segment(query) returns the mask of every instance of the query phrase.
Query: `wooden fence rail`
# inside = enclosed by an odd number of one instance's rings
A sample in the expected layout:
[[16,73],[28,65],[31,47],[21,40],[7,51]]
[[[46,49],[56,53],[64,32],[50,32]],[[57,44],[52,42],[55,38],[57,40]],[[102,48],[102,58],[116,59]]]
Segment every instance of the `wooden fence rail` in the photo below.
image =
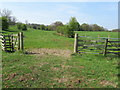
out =
[[2,51],[3,50],[7,52],[13,52],[19,50],[23,50],[24,49],[23,42],[23,32],[19,32],[21,33],[9,35],[0,35],[0,39]]
[[[99,37],[97,41],[95,37],[95,40],[92,39],[94,38],[90,38],[89,36],[89,38],[86,36],[79,36],[78,35],[76,32],[74,39],[75,39],[74,42],[74,53],[86,53],[99,54],[103,54],[104,56],[109,53],[118,54],[119,56],[120,52],[119,53],[120,49],[120,41],[111,41],[110,39],[110,35],[109,38],[107,38],[103,37],[103,38],[99,36],[97,37]],[[119,38],[111,38],[115,40]],[[83,38],[85,39],[81,39],[82,38]],[[81,38],[79,39],[79,37]]]

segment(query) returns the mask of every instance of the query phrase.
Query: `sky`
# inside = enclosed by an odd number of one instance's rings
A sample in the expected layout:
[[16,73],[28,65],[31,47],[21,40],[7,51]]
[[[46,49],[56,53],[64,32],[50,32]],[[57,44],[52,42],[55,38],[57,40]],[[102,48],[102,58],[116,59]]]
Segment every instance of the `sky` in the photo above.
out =
[[105,28],[109,29],[109,30],[118,28],[118,2],[2,2],[0,6],[0,9],[8,9],[12,11],[12,16],[14,16],[18,19],[17,20],[24,23],[26,19],[29,23],[35,23],[48,25],[56,21],[60,21],[64,23],[64,24],[68,23],[71,17],[76,17],[77,21],[81,24],[80,25],[84,23],[93,24],[97,24],[104,27]]

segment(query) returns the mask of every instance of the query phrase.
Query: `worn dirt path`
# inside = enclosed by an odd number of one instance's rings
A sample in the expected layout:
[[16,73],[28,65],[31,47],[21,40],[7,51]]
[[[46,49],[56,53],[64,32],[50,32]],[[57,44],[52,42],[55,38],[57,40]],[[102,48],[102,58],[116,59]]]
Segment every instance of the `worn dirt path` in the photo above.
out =
[[30,54],[41,55],[52,55],[66,57],[70,57],[72,53],[73,52],[69,50],[55,49],[50,49],[44,48],[40,48],[38,49],[33,49],[27,50],[26,54]]

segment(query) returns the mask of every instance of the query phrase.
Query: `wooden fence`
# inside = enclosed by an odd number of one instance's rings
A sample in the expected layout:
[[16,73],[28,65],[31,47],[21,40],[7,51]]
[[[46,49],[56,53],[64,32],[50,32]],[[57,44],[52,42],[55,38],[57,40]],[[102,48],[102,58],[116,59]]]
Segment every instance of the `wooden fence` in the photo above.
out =
[[7,35],[0,35],[1,46],[2,50],[6,51],[7,52],[13,52],[19,50],[23,50],[24,49],[23,42],[23,32],[21,32],[17,34]]
[[109,53],[119,54],[118,55],[120,54],[119,50],[120,52],[120,41],[113,41],[110,39],[116,39],[118,38],[113,38],[107,37],[109,38],[103,37],[99,37],[92,39],[94,38],[83,36],[78,36],[78,34],[75,34],[74,49],[74,53],[84,53],[99,54],[103,54],[104,56]]
[[104,51],[104,57],[107,53],[111,53],[115,54],[120,55],[120,41],[110,41],[107,39],[106,38]]

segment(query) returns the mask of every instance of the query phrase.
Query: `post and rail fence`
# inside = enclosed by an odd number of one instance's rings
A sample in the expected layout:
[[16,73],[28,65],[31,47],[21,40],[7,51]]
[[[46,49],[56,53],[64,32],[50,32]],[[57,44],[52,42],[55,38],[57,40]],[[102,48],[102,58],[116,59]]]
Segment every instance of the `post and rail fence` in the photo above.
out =
[[[120,41],[118,39],[120,38],[110,38],[110,35],[107,36],[109,37],[100,37],[100,36],[99,34],[97,38],[94,39],[98,39],[97,40],[93,40],[94,38],[93,37],[91,38],[92,37],[82,36],[78,36],[78,35],[76,32],[74,39],[74,53],[84,53],[99,54],[103,54],[105,56],[110,53],[120,55]],[[117,40],[119,41],[116,41]]]
[[14,52],[20,50],[22,50],[23,52],[24,48],[23,37],[23,32],[19,32],[18,34],[13,34],[9,35],[11,34],[4,35],[0,35],[1,48],[3,51],[10,52]]

